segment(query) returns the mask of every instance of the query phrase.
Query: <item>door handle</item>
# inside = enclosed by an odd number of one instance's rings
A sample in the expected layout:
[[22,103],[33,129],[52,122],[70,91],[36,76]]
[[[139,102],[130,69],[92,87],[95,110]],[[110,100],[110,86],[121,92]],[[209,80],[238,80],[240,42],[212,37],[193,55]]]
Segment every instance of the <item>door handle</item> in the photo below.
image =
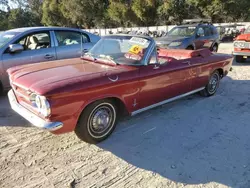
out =
[[50,59],[55,57],[54,56],[49,54],[47,54],[43,57],[46,59]]
[[160,68],[160,65],[159,64],[155,64],[153,68],[155,70]]

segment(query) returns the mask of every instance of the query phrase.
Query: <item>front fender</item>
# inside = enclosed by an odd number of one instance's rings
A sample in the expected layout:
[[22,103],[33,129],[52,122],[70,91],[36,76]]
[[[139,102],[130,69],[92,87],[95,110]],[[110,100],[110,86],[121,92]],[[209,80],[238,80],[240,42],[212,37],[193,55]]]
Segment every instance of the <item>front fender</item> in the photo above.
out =
[[106,95],[104,95],[92,98],[89,100],[83,103],[83,105],[81,107],[82,110],[80,110],[80,114],[78,114],[78,119],[82,113],[86,108],[86,107],[94,102],[98,101],[99,100],[110,99],[114,99],[118,100],[123,103],[124,107],[126,108],[125,110],[129,112],[130,111],[129,108],[128,104],[125,102],[124,98],[120,97],[122,96],[108,94]]

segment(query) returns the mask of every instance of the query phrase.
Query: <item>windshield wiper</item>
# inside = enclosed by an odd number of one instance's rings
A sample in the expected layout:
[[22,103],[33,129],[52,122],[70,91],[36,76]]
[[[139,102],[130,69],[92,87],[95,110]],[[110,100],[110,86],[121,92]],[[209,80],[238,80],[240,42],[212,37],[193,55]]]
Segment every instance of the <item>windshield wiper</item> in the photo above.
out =
[[118,65],[118,63],[114,61],[114,60],[111,56],[102,54],[101,55],[100,53],[99,58],[105,59],[117,65]]

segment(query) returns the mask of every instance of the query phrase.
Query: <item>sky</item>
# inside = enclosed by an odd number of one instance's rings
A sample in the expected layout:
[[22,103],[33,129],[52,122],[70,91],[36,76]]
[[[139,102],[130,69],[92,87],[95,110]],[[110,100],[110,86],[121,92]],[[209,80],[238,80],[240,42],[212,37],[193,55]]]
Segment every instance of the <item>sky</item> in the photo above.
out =
[[[17,4],[14,2],[12,1],[14,0],[8,0],[8,3],[11,9],[13,8],[17,8]],[[8,11],[7,10],[7,8],[3,6],[0,5],[0,10]]]
[[12,8],[17,8],[17,4],[12,1],[14,0],[8,0],[9,6]]

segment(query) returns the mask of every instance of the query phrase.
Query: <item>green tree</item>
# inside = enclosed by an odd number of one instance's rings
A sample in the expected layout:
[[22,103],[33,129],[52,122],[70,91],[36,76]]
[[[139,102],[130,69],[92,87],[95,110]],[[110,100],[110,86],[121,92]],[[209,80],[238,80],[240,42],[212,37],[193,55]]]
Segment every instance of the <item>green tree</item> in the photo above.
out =
[[157,24],[160,25],[170,24],[169,17],[171,16],[170,14],[170,10],[171,6],[170,5],[170,1],[165,0],[161,0],[163,1],[160,1],[160,5],[157,8]]
[[221,20],[223,14],[225,14],[225,8],[224,10],[225,1],[227,0],[187,0],[187,3],[191,6],[195,7],[196,9],[196,13],[199,17],[204,18],[208,18],[212,20],[212,22],[217,22],[220,20]]
[[117,26],[122,26],[129,27],[133,25],[137,22],[137,18],[133,12],[131,8],[131,5],[129,1],[127,0],[110,0],[109,2],[108,13],[108,17],[115,22]]
[[71,21],[68,19],[66,19],[61,10],[61,8],[63,5],[63,0],[44,0],[42,6],[43,15],[42,18],[42,22],[44,25],[51,26],[71,26],[73,25]]
[[37,19],[39,19],[40,22],[42,20],[42,16],[43,12],[42,11],[42,7],[43,1],[39,0],[27,0],[27,2],[28,6],[34,15],[36,15]]
[[5,30],[9,28],[13,28],[27,26],[32,26],[44,24],[45,25],[63,26],[87,28],[100,27],[120,27],[143,26],[173,24],[180,23],[183,19],[202,18],[211,18],[213,22],[224,22],[249,21],[250,17],[250,0],[12,0],[10,4],[10,0],[0,0],[0,30]]
[[158,5],[156,0],[133,0],[132,3],[132,9],[135,14],[140,21],[142,26],[143,25],[145,26],[154,25],[156,23],[157,9],[157,5]]
[[21,8],[17,8],[15,9],[11,9],[8,16],[8,27],[9,29],[14,28],[27,27],[36,26],[37,24],[32,13],[31,12]]
[[229,1],[225,1],[224,8],[226,12],[225,16],[225,20],[230,22],[239,21],[249,21],[250,9],[250,1],[248,0],[239,0],[241,1],[233,0],[227,0]]
[[8,13],[4,11],[0,10],[0,21],[1,19],[0,26],[0,31],[3,31],[8,29]]
[[100,0],[75,0],[67,1],[69,0],[64,0],[61,7],[62,15],[69,20],[76,26],[79,27],[89,28],[97,26],[101,26],[104,19],[104,15],[107,3],[106,1]]

